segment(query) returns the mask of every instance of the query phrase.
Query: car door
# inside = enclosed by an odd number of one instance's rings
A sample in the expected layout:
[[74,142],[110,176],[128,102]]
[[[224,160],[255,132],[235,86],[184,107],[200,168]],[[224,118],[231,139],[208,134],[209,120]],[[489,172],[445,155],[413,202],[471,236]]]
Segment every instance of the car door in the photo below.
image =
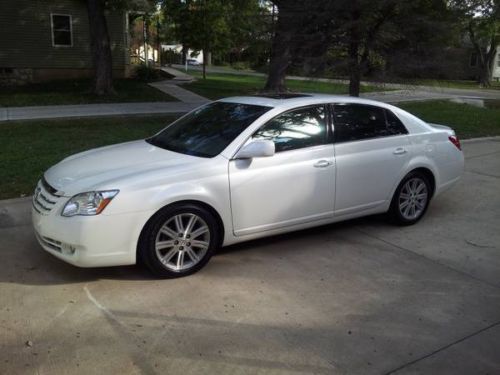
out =
[[346,103],[333,105],[334,140],[336,160],[336,182],[335,215],[342,215],[373,208],[384,203],[391,198],[390,194],[395,186],[401,179],[409,160],[410,144],[408,133],[401,121],[390,111],[384,108],[370,105]]
[[275,144],[276,152],[273,156],[229,161],[230,191],[234,233],[238,236],[270,230],[331,217],[333,216],[335,183],[334,148],[330,138],[328,109],[324,105],[299,108],[280,114],[262,126],[247,142],[257,139],[271,139]]

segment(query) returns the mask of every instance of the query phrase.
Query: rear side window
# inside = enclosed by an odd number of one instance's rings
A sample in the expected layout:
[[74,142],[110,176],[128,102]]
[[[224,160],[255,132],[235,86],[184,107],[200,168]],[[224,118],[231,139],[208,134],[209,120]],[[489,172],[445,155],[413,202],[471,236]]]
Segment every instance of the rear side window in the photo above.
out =
[[383,108],[375,106],[358,104],[342,104],[334,106],[334,138],[336,142],[345,142],[403,134],[408,134],[400,120],[391,112]]
[[389,135],[408,134],[407,130],[401,121],[392,111],[385,109],[385,111],[387,118],[387,130],[389,134]]

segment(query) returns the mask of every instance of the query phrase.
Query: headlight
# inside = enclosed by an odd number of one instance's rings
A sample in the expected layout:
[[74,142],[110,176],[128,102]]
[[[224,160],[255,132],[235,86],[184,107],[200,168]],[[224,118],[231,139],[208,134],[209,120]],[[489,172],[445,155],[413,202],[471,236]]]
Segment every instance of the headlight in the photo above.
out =
[[77,215],[91,216],[100,214],[113,198],[118,194],[119,190],[112,190],[108,191],[100,191],[88,192],[75,195],[65,205],[62,212],[62,216],[69,217]]

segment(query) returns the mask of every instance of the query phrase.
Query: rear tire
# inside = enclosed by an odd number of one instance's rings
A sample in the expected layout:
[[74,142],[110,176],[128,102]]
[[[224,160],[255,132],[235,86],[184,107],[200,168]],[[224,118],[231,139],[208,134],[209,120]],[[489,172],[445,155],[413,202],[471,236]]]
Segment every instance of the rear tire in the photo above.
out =
[[400,183],[397,188],[392,199],[388,214],[392,222],[396,224],[405,226],[414,224],[420,220],[424,215],[429,205],[431,197],[431,186],[428,179],[425,174],[417,171],[409,173]]
[[144,229],[138,244],[138,255],[140,259],[152,273],[161,278],[176,278],[191,275],[205,266],[210,259],[219,241],[219,230],[217,222],[211,213],[202,207],[192,204],[174,204],[164,208],[152,217]]

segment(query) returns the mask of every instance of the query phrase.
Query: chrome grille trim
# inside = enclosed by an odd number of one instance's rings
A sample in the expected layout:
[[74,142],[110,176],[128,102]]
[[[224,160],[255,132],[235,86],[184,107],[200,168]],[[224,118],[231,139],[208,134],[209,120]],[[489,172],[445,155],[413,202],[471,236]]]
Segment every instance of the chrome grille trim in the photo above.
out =
[[38,209],[34,203],[34,201],[32,206],[33,208],[37,213],[42,214],[42,212]]
[[46,180],[44,176],[41,177],[40,183],[45,190],[46,191],[51,195],[53,196],[57,196],[57,189],[53,188]]
[[46,203],[54,205],[57,202],[55,201],[50,200],[42,193],[41,192],[39,197],[43,199]]
[[48,215],[58,201],[60,197],[53,194],[56,190],[47,183],[43,177],[38,183],[35,191],[33,197],[32,203],[34,208],[36,212],[42,215]]

